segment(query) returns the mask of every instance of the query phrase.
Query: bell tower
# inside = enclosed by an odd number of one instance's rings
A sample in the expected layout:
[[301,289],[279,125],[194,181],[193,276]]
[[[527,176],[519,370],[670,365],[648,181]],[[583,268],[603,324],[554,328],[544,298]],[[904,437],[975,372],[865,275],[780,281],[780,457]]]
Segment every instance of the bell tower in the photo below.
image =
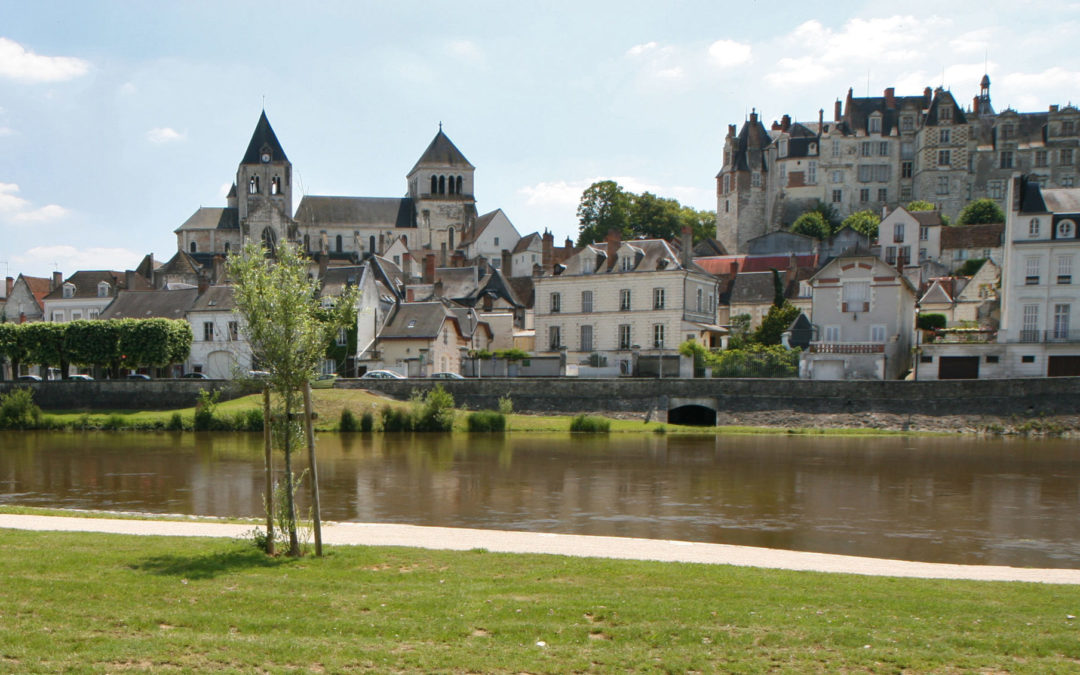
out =
[[292,200],[291,165],[268,120],[263,110],[237,172],[236,191],[239,224],[245,241],[251,238],[263,239],[272,248],[280,241],[291,238]]
[[476,213],[474,190],[474,175],[475,169],[442,130],[441,123],[437,134],[407,176],[409,194],[415,205],[420,246],[449,255],[454,248],[475,225]]

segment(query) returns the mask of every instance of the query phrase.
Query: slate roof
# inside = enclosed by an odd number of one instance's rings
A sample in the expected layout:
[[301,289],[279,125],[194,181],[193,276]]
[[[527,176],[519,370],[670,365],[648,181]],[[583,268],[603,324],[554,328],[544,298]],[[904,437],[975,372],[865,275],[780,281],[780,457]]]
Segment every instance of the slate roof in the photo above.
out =
[[268,148],[274,162],[287,162],[288,159],[271,126],[264,110],[261,114],[258,122],[243,158],[240,164],[260,164],[262,151],[264,147]]
[[894,103],[892,107],[887,107],[887,99],[883,97],[854,97],[850,88],[845,102],[843,120],[840,126],[842,131],[846,135],[850,135],[858,131],[868,131],[869,125],[869,118],[876,112],[881,113],[882,124],[881,135],[888,136],[898,126],[899,116],[902,110],[913,110],[921,111],[926,103],[923,95],[909,96],[893,96]]
[[1046,213],[1049,211],[1044,200],[1039,184],[1036,181],[1030,180],[1026,177],[1021,177],[1019,190],[1020,192],[1020,213]]
[[697,257],[709,256],[726,255],[728,252],[721,242],[714,238],[706,238],[693,247],[693,255]]
[[939,122],[939,111],[942,106],[946,104],[951,104],[954,109],[951,124],[957,126],[963,125],[967,123],[966,116],[949,91],[940,88],[934,93],[934,98],[926,114],[924,122],[925,126],[936,126]]
[[1044,188],[1042,192],[1043,199],[1049,211],[1056,214],[1073,214],[1080,213],[1080,189],[1076,188]]
[[947,280],[935,279],[921,299],[919,300],[920,304],[950,304],[954,301],[950,291],[946,286],[952,286]]
[[154,318],[183,319],[199,294],[196,288],[176,290],[132,291],[121,291],[113,301],[102,312],[99,318],[103,320],[126,318]]
[[434,281],[441,282],[443,286],[442,297],[457,300],[474,297],[479,287],[479,269],[475,267],[464,267],[460,268],[437,268],[435,272]]
[[732,286],[729,300],[730,304],[761,304],[772,303],[775,297],[774,275],[772,271],[764,271],[762,272],[740,272],[735,278]]
[[234,207],[201,207],[174,232],[190,230],[239,229],[238,209]]
[[533,308],[535,299],[535,287],[533,278],[529,276],[507,278],[506,281],[518,301],[526,308]]
[[348,286],[357,286],[361,283],[365,269],[364,265],[329,267],[321,280],[320,297],[339,297]]
[[202,295],[200,295],[196,298],[188,311],[232,311],[236,309],[234,297],[234,287],[229,285],[210,286]]
[[308,196],[303,197],[295,216],[297,222],[305,225],[390,226],[397,228],[416,228],[415,207],[411,198],[346,197],[340,196]]
[[758,151],[768,146],[772,139],[765,127],[757,118],[756,114],[752,114],[749,120],[744,124],[737,137],[732,158],[732,171],[767,171],[764,161],[763,153]]
[[379,340],[390,339],[433,339],[437,336],[443,324],[448,318],[456,321],[442,302],[419,302],[415,303],[402,303],[398,304],[393,314],[384,326],[379,335]]
[[941,231],[940,245],[943,250],[954,249],[974,249],[995,248],[1002,247],[1005,224],[985,224],[943,227]]
[[[74,298],[94,298],[98,297],[97,287],[103,280],[111,285],[110,297],[116,295],[117,290],[150,290],[151,286],[144,277],[134,274],[136,288],[127,289],[126,276],[125,272],[104,270],[90,270],[88,271],[78,271],[71,275],[64,283],[74,285]],[[52,300],[63,299],[63,285],[51,291],[45,298]]]
[[190,255],[183,251],[178,251],[169,261],[164,264],[157,270],[158,274],[165,275],[187,275],[196,274],[204,266]]
[[942,223],[940,211],[935,210],[933,211],[919,211],[909,212],[912,217],[922,225],[942,225]]
[[466,169],[475,169],[455,145],[449,139],[440,128],[437,134],[409,173],[410,175],[423,166],[432,167],[450,167]]

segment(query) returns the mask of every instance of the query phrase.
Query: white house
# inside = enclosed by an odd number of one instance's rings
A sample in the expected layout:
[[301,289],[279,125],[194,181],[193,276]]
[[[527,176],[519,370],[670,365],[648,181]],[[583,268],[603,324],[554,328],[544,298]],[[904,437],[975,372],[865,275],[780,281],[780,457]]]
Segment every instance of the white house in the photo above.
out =
[[466,260],[474,261],[479,258],[485,258],[491,266],[497,269],[502,266],[502,251],[514,249],[521,236],[501,208],[477,217],[475,228],[463,238],[458,247],[463,250]]
[[939,211],[910,212],[901,206],[888,213],[879,224],[877,241],[880,247],[881,258],[890,265],[903,265],[920,264],[927,261],[938,261],[941,256],[941,240],[943,227]]
[[896,379],[903,376],[910,366],[914,331],[916,288],[893,267],[864,250],[833,259],[810,279],[812,292],[811,319],[816,335],[809,348],[800,358],[800,378],[807,379]]
[[186,317],[193,329],[193,338],[190,355],[184,370],[188,372],[201,372],[214,379],[228,379],[245,375],[252,367],[252,352],[244,331],[244,321],[236,309],[233,286],[212,286],[197,297],[188,310]]

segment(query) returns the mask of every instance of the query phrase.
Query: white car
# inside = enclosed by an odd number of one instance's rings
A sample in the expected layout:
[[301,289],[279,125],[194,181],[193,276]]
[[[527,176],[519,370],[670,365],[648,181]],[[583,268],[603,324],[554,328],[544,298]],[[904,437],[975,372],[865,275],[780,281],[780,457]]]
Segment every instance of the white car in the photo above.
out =
[[407,379],[405,376],[393,371],[385,370],[373,370],[364,373],[359,379]]

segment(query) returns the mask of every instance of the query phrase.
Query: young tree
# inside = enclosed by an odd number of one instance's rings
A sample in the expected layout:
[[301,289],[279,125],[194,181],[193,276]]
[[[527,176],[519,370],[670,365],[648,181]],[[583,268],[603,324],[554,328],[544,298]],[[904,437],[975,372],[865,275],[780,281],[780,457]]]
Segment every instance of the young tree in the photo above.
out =
[[[254,357],[270,374],[267,381],[270,390],[278,397],[282,409],[280,417],[286,431],[278,435],[285,459],[285,495],[290,556],[300,556],[294,495],[295,481],[292,470],[292,456],[296,440],[294,420],[308,385],[325,353],[327,343],[346,325],[355,308],[358,295],[355,287],[349,289],[330,307],[323,307],[318,298],[318,282],[308,277],[308,263],[295,245],[285,242],[275,248],[276,259],[269,258],[260,242],[251,242],[237,255],[230,256],[227,263],[229,275],[235,282],[234,296],[237,309],[246,322],[246,331]],[[317,474],[312,471],[313,494],[317,494]],[[270,420],[264,418],[264,424],[269,428]],[[267,495],[268,506],[273,495]]]
[[957,225],[988,224],[1005,222],[1005,215],[1001,208],[991,199],[984,198],[973,201],[966,205],[960,213],[957,219]]
[[908,203],[905,207],[907,211],[911,212],[928,211],[932,211],[936,210],[936,206],[928,201],[922,200],[916,200]]
[[791,232],[810,236],[820,240],[828,237],[831,233],[831,229],[819,211],[808,211],[799,216],[790,228]]
[[881,220],[880,215],[874,211],[870,210],[864,210],[849,215],[842,223],[841,227],[849,227],[873,239],[877,237],[878,231],[878,226]]

